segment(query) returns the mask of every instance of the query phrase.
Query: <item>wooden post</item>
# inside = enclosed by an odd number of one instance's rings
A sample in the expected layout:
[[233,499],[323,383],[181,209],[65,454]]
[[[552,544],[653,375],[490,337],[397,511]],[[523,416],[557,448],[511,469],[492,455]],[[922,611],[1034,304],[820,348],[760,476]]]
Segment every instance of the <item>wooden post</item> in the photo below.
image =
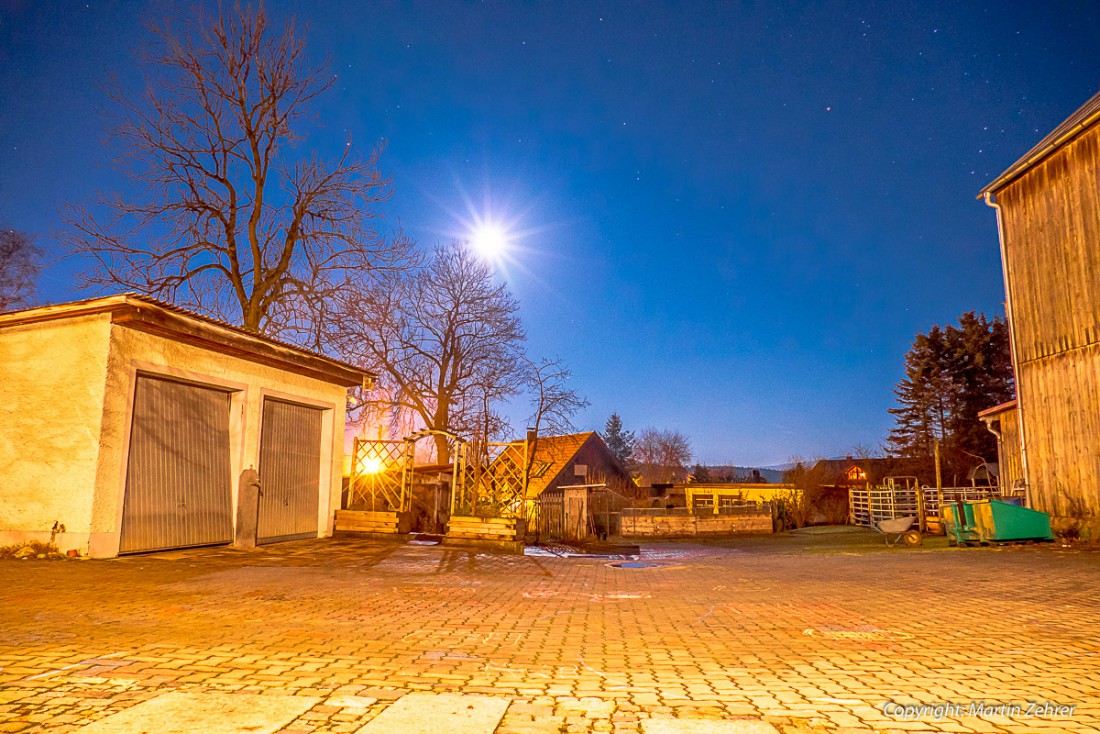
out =
[[257,543],[259,500],[261,494],[259,474],[251,467],[242,472],[239,478],[238,493],[237,520],[235,528],[234,547],[249,549],[255,548]]
[[943,500],[941,453],[940,440],[936,437],[934,445],[935,473],[937,496],[937,500],[940,506],[942,506]]
[[942,478],[941,459],[940,442],[938,438],[934,441],[934,456],[935,464],[936,486],[938,493],[942,493]]

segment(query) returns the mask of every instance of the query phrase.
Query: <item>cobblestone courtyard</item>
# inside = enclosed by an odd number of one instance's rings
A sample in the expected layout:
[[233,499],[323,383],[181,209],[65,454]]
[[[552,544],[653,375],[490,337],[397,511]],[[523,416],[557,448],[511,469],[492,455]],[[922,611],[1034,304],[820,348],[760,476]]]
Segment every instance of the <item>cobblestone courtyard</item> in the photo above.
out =
[[[1045,548],[885,550],[879,537],[823,536],[814,539],[750,538],[717,546],[671,544],[643,546],[647,568],[617,568],[604,559],[506,556],[362,540],[303,541],[249,551],[197,550],[104,561],[0,561],[0,731],[73,731],[93,721],[105,726],[126,709],[189,694],[190,700],[291,702],[276,730],[287,732],[393,732],[402,699],[416,692],[473,694],[500,708],[483,730],[506,734],[569,732],[843,731],[1060,732],[1100,730],[1100,553]],[[963,704],[908,720],[897,704]],[[1027,716],[1030,701],[1076,706],[1071,712]],[[967,709],[972,704],[1021,704],[1011,715]]]

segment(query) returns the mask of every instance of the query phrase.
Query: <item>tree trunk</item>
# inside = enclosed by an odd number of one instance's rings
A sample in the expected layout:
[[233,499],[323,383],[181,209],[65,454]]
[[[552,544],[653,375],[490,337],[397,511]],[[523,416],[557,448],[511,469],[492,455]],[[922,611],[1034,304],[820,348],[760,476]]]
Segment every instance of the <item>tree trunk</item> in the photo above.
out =
[[437,456],[436,461],[440,464],[445,464],[450,462],[448,441],[446,436],[438,434],[433,434]]
[[260,333],[260,326],[263,316],[261,309],[250,304],[242,308],[242,328],[249,332]]

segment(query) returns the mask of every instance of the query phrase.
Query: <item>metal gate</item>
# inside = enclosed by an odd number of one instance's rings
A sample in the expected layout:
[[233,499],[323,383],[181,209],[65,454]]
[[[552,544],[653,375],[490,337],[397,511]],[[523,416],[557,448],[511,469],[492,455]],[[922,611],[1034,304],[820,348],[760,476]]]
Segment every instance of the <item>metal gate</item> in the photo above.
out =
[[259,542],[272,542],[317,536],[320,485],[321,437],[323,410],[269,398],[264,400],[261,433],[259,467],[261,491],[257,536]]
[[128,553],[231,542],[232,537],[231,470],[229,436],[230,395],[225,391],[148,376],[139,376],[136,381],[119,552]]

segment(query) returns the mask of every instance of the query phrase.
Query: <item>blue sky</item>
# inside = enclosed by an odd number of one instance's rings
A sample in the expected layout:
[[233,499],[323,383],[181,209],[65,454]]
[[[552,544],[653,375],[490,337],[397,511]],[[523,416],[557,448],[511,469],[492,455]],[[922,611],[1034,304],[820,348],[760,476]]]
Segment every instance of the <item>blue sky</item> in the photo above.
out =
[[[1100,21],[1095,3],[347,3],[269,2],[276,20],[294,15],[307,27],[311,54],[329,58],[338,81],[317,106],[319,120],[306,145],[331,153],[350,135],[357,145],[386,140],[380,168],[395,184],[383,227],[401,227],[427,245],[464,233],[464,220],[490,213],[513,222],[517,238],[505,276],[521,303],[532,354],[563,357],[573,367],[575,387],[592,401],[578,427],[597,429],[614,409],[631,429],[652,426],[682,430],[703,462],[769,465],[798,456],[838,455],[883,441],[905,351],[915,333],[974,309],[1001,315],[1003,288],[993,212],[974,199],[977,191],[1100,88]],[[156,2],[17,2],[0,3],[0,223],[37,235],[48,250],[62,204],[126,187],[110,163],[101,83],[111,74],[130,87],[139,81],[132,52],[145,36],[142,21],[172,6]],[[40,288],[46,301],[73,299],[72,273],[83,264],[69,259],[50,268]]]

